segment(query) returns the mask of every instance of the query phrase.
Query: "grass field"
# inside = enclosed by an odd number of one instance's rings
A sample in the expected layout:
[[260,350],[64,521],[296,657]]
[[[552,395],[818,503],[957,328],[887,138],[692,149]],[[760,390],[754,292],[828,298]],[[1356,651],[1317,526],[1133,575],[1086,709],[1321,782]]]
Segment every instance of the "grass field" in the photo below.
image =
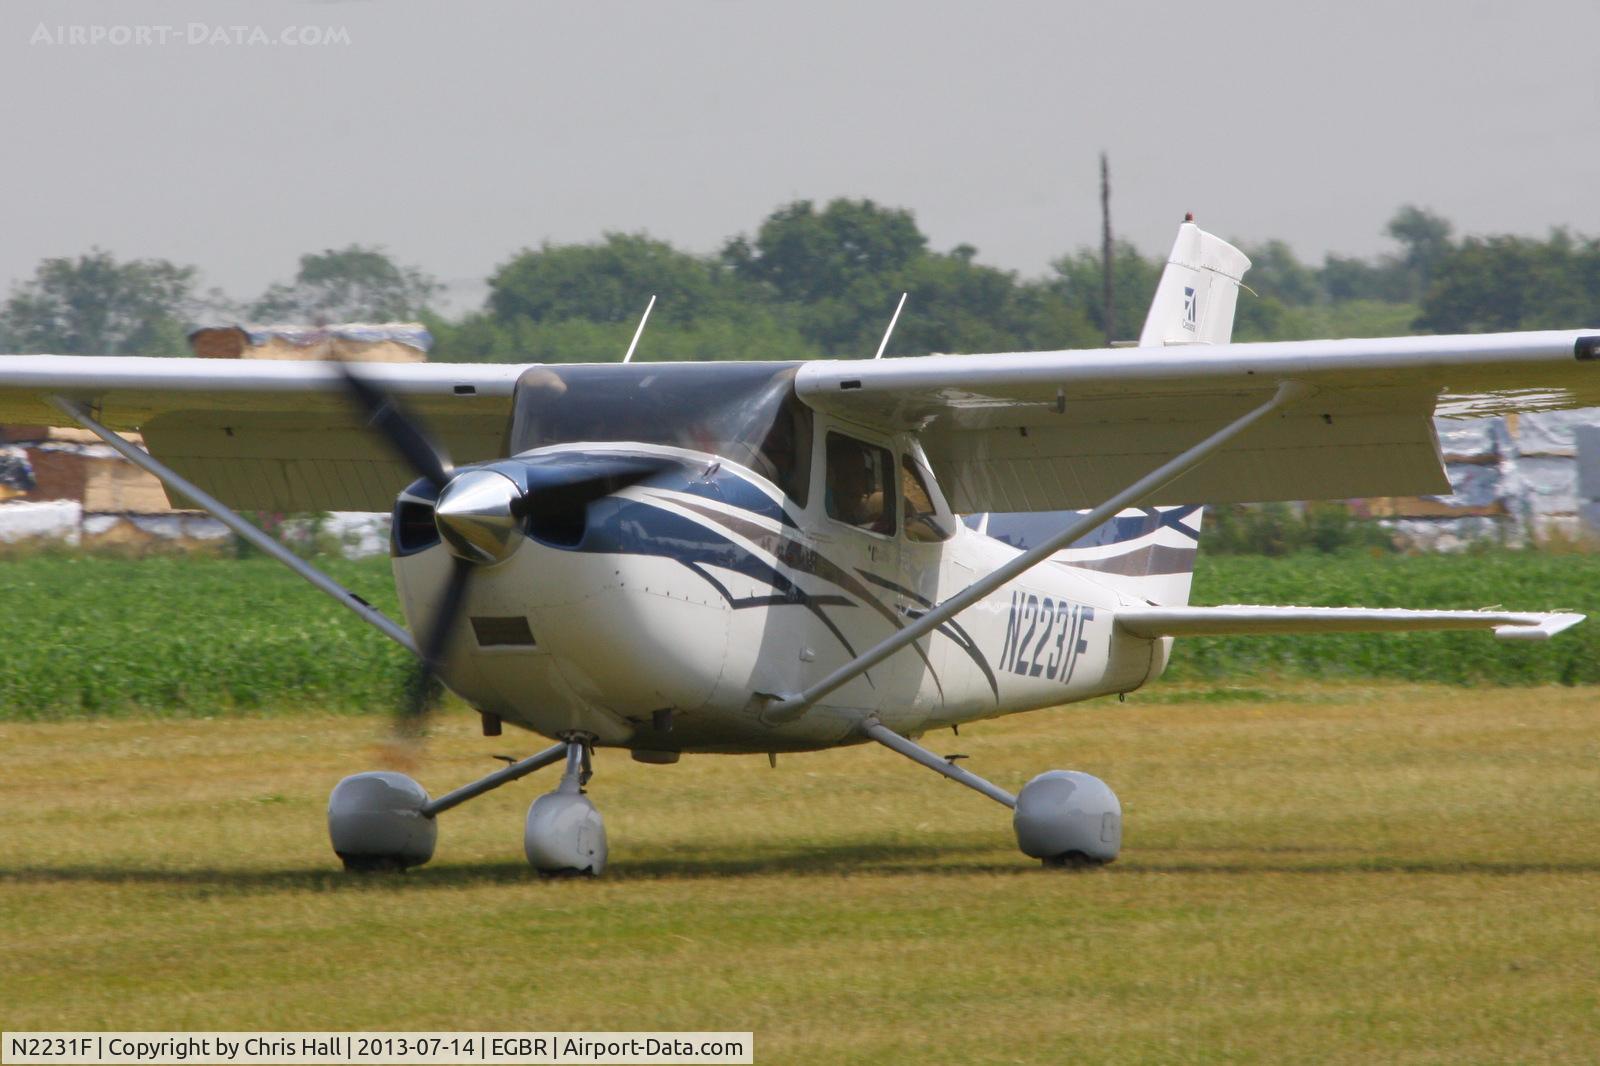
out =
[[[881,749],[763,758],[694,757],[660,768],[601,751],[591,794],[608,819],[613,866],[598,882],[538,881],[520,858],[521,815],[553,770],[444,815],[436,862],[400,878],[349,878],[337,870],[322,827],[325,795],[339,775],[375,765],[380,719],[348,715],[0,722],[0,773],[6,801],[0,848],[0,1023],[7,1029],[753,1029],[758,1063],[997,1062],[1574,1062],[1600,1061],[1600,693],[1588,688],[1479,689],[1297,684],[1227,690],[1184,688],[984,724],[931,744],[972,754],[971,767],[1011,789],[1045,767],[1078,766],[1109,779],[1128,813],[1124,858],[1097,872],[1046,871],[1016,854],[1004,810]],[[462,712],[446,718],[415,775],[435,793],[492,769],[488,753],[532,751],[530,737],[482,739]]]

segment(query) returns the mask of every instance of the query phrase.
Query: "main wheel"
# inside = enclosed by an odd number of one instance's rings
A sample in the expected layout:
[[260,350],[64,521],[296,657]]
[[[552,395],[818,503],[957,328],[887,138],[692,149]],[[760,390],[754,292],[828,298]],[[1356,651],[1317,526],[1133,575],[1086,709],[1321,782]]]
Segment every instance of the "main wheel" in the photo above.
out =
[[1042,773],[1027,783],[1018,794],[1013,823],[1020,850],[1053,866],[1098,866],[1113,861],[1120,851],[1122,836],[1121,804],[1112,790],[1103,781],[1087,773],[1059,770]]
[[331,792],[328,807],[328,828],[333,849],[349,872],[399,871],[426,863],[433,855],[437,837],[436,821],[420,813],[429,798],[425,789],[406,775],[384,771],[355,774],[340,781]]

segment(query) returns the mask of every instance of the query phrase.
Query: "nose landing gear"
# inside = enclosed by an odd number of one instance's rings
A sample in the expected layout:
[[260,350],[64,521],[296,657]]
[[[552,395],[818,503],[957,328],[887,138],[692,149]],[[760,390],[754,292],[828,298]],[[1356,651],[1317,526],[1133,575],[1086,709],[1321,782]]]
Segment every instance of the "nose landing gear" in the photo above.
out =
[[598,875],[604,868],[609,851],[602,817],[582,789],[592,773],[590,749],[583,741],[573,741],[567,748],[566,769],[557,788],[535,800],[529,809],[524,829],[524,851],[529,863],[543,875]]

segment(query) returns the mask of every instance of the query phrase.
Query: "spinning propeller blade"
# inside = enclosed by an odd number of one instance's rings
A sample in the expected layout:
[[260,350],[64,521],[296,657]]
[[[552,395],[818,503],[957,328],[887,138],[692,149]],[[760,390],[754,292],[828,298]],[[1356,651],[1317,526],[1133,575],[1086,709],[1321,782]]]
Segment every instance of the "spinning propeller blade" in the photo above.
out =
[[[342,360],[337,364],[353,405],[366,416],[368,425],[388,442],[392,449],[438,492],[442,492],[453,477],[453,467],[446,453],[432,440],[415,417],[406,412],[396,398],[358,374]],[[426,627],[417,627],[414,634],[419,654],[416,670],[406,687],[406,695],[396,713],[396,732],[407,739],[419,737],[442,692],[436,677],[442,656],[465,600],[473,563],[455,556],[450,578],[438,607]]]
[[428,627],[417,634],[420,654],[415,674],[407,687],[406,698],[397,712],[396,727],[400,735],[414,738],[422,735],[429,716],[436,707],[441,694],[441,687],[437,680],[444,651],[461,611],[474,564],[459,557],[453,557],[452,570],[444,594]]
[[338,365],[352,402],[367,416],[368,425],[385,438],[395,452],[407,461],[419,476],[427,479],[436,491],[442,490],[451,477],[451,465],[448,457],[422,429],[417,420],[406,413],[395,398],[354,372],[347,363],[340,361]]

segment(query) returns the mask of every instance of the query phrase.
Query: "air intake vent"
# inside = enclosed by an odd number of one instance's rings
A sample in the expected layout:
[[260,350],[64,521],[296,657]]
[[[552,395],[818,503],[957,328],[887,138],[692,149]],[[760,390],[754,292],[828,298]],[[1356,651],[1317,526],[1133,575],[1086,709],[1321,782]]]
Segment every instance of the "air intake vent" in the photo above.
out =
[[608,495],[620,485],[616,479],[607,477],[593,477],[573,483],[542,489],[530,494],[526,500],[527,530],[535,538],[545,544],[563,548],[575,547],[581,544],[587,529],[589,504]]
[[535,640],[525,616],[490,617],[474,616],[469,619],[480,647],[528,646],[535,647]]
[[434,508],[432,504],[402,499],[396,507],[392,525],[392,549],[395,555],[404,556],[427,549],[438,543],[440,536],[434,520]]

